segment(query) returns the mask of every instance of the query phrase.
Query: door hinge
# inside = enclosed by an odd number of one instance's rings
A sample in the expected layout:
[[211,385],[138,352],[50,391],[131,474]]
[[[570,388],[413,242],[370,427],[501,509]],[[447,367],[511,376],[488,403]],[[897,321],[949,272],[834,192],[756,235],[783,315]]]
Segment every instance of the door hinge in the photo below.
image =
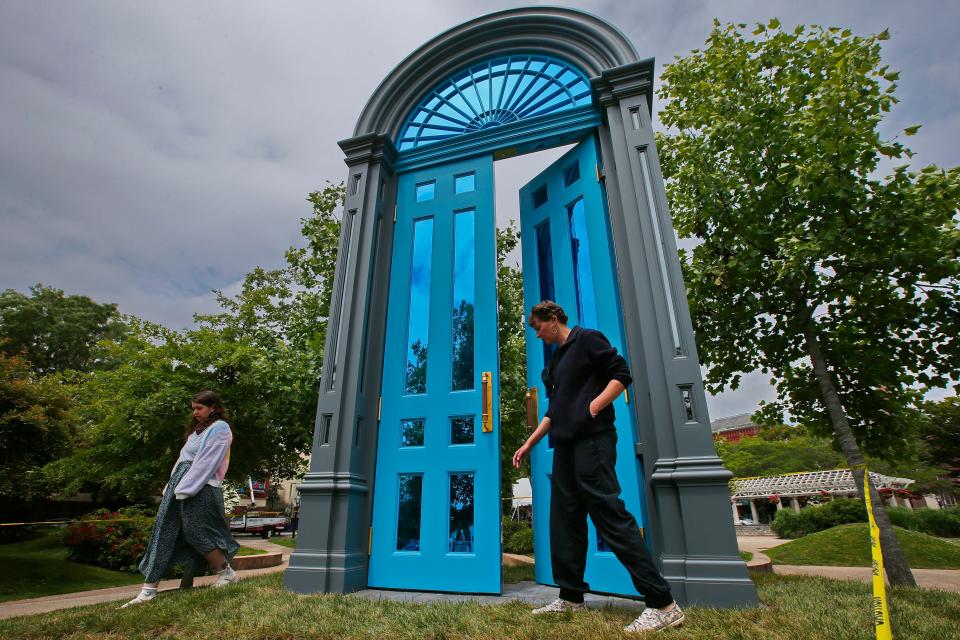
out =
[[378,400],[378,415],[377,417],[378,423],[381,419],[382,413],[382,396],[380,396]]
[[596,182],[605,182],[605,174],[600,168],[599,164],[595,164]]
[[368,556],[372,555],[371,554],[372,546],[372,531],[373,527],[369,527],[368,540]]
[[624,390],[625,403],[629,405],[630,400],[629,393],[629,391],[626,387]]
[[397,205],[394,205],[393,210],[393,220],[394,224],[396,223],[397,219]]

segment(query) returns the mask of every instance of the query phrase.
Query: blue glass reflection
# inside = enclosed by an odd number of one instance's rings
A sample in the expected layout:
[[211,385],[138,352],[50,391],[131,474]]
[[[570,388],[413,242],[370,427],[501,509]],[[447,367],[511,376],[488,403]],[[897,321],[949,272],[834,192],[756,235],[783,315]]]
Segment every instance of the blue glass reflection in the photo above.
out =
[[398,521],[396,550],[401,551],[420,551],[421,512],[422,494],[422,485],[423,477],[419,474],[402,474],[398,475],[399,482]]
[[451,418],[451,434],[450,441],[451,445],[473,444],[475,440],[474,435],[474,416],[468,416],[462,417]]
[[424,419],[419,418],[417,419],[402,419],[400,425],[401,447],[417,447],[424,446]]
[[473,553],[474,529],[474,474],[450,474],[450,483],[449,552],[460,553]]
[[[554,274],[552,252],[552,245],[549,222],[548,220],[535,228],[536,236],[537,260],[538,267],[540,300],[555,300]],[[544,363],[548,363],[554,354],[556,347],[543,341]]]
[[588,104],[591,100],[591,89],[585,74],[564,62],[540,55],[513,55],[484,61],[462,69],[434,88],[408,116],[397,144],[400,151],[461,135]]
[[407,363],[405,374],[405,393],[412,394],[426,393],[428,340],[433,231],[433,218],[426,218],[415,221],[414,226],[413,254],[411,270],[410,298],[409,302]]
[[431,182],[420,184],[416,186],[416,202],[422,202],[434,199],[435,195],[435,182],[431,180]]
[[578,323],[582,326],[593,328],[597,327],[596,305],[588,239],[587,233],[584,202],[582,198],[568,206],[570,225],[572,257],[574,270]]
[[460,175],[455,177],[455,193],[459,194],[471,192],[475,190],[475,173],[470,173],[468,174]]
[[453,391],[474,389],[475,288],[475,246],[474,209],[455,213],[455,222],[452,327],[452,387]]

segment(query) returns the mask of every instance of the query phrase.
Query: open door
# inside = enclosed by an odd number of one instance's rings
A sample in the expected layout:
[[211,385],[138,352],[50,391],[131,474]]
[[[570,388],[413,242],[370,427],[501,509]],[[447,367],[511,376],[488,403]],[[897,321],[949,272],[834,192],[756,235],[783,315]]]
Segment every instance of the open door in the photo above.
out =
[[[600,330],[624,356],[622,317],[604,190],[601,182],[596,139],[590,135],[520,190],[521,239],[522,243],[524,300],[526,312],[543,299],[555,300],[567,312],[571,324]],[[554,585],[550,561],[549,518],[550,484],[554,451],[546,437],[531,452],[536,582]],[[623,394],[615,403],[617,442],[617,473],[622,489],[622,498],[642,529],[646,528],[646,516],[639,479],[643,477],[634,447],[637,440],[633,414]],[[592,523],[588,523],[589,537],[585,579],[593,592],[637,595],[627,572],[598,536]],[[548,406],[540,373],[553,353],[553,348],[537,339],[534,332],[527,327],[526,344],[529,397],[537,400],[536,422],[542,418]]]
[[493,164],[489,155],[400,175],[399,179],[385,348],[368,584],[372,587],[419,590],[500,593],[501,583],[497,312]]

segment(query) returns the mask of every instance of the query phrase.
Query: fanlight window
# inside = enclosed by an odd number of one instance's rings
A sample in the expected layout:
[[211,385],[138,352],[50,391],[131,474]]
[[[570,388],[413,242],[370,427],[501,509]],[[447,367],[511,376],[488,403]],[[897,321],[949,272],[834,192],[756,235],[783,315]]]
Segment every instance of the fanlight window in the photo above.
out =
[[544,55],[513,55],[498,58],[474,65],[457,73],[431,91],[414,110],[403,127],[397,148],[401,151],[444,140],[459,135],[573,108],[591,103],[590,83],[582,72],[566,63]]

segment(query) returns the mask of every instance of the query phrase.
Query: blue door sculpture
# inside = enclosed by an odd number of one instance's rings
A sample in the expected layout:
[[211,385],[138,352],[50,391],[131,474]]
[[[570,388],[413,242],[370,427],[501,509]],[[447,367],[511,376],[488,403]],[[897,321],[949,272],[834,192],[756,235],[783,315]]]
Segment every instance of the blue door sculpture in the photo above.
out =
[[489,155],[406,173],[399,177],[382,392],[368,585],[372,587],[486,593],[501,592],[500,544],[497,311],[493,163]]
[[[620,353],[624,353],[620,306],[604,193],[600,181],[595,137],[590,135],[520,190],[521,229],[525,310],[544,299],[555,300],[568,313],[571,327],[576,324],[602,331]],[[550,563],[549,516],[550,486],[553,451],[545,437],[531,453],[536,566],[535,571],[537,583],[554,584]],[[614,404],[617,417],[617,472],[627,509],[635,516],[640,527],[645,528],[646,517],[638,480],[642,475],[634,449],[636,428],[622,394]],[[637,595],[625,569],[597,536],[595,529],[589,522],[588,554],[585,579],[594,592]],[[536,338],[528,326],[526,337],[528,387],[538,400],[537,420],[541,420],[548,405],[540,374],[553,349]]]

